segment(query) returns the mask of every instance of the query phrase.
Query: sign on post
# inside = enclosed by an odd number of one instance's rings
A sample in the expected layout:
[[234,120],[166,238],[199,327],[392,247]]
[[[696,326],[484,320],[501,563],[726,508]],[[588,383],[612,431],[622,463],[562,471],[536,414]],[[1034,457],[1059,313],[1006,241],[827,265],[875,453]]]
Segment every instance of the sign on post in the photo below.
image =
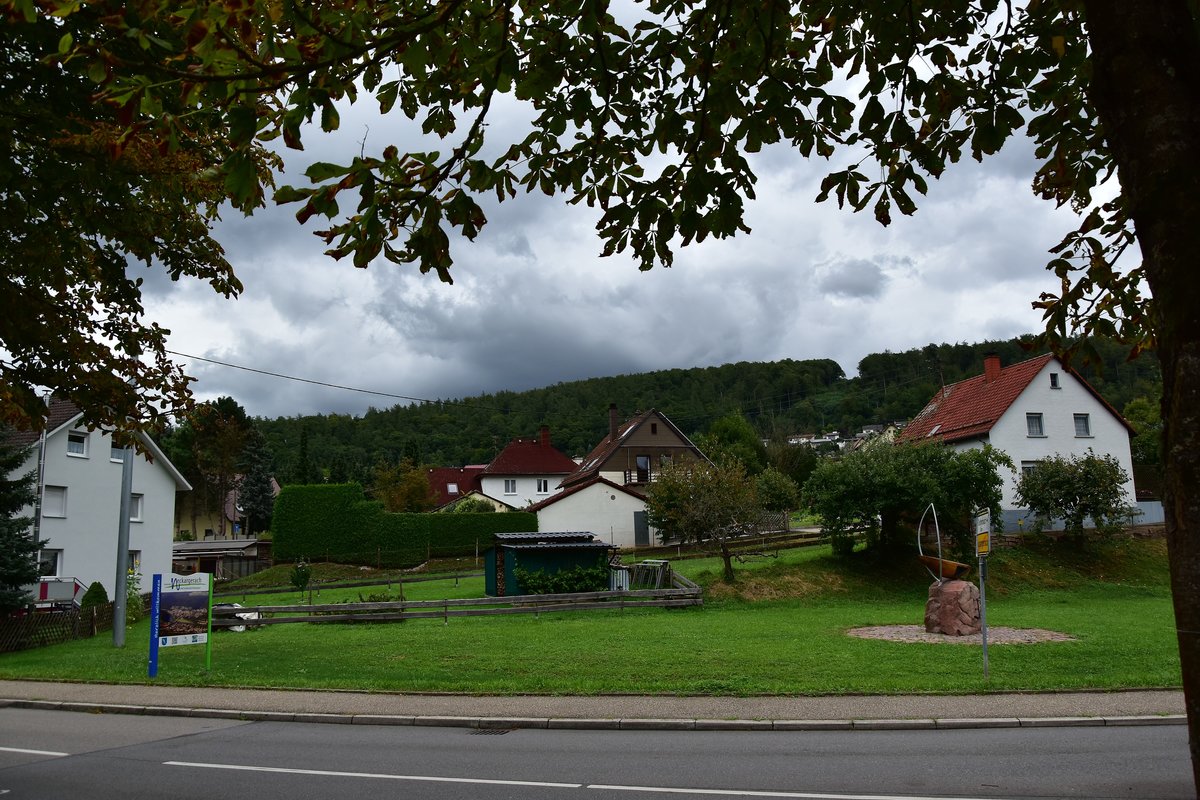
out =
[[990,549],[990,537],[991,519],[990,510],[985,509],[974,517],[974,530],[976,537],[976,553],[979,563],[979,576],[981,624],[981,635],[983,662],[983,670],[985,679],[989,677],[988,651],[988,630],[986,612],[986,592],[987,560]]
[[198,644],[205,645],[205,669],[211,669],[211,628],[212,576],[207,573],[196,573],[191,575],[157,574],[153,575],[151,613],[151,636],[148,675],[153,678],[157,675],[159,649],[163,647]]

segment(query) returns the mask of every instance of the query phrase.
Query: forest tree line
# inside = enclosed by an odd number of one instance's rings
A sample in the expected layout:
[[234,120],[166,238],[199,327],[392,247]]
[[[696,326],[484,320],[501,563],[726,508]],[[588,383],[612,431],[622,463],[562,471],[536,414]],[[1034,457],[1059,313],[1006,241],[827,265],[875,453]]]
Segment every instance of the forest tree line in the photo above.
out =
[[[571,457],[586,455],[608,431],[608,405],[615,402],[622,420],[648,408],[658,408],[690,436],[706,435],[718,420],[742,416],[764,440],[780,441],[797,434],[838,431],[849,437],[866,425],[904,421],[917,414],[940,387],[981,373],[984,354],[995,352],[1006,366],[1040,354],[1028,348],[1029,337],[999,341],[931,345],[896,353],[873,353],[859,361],[857,377],[847,377],[841,366],[830,359],[742,362],[712,367],[664,370],[575,381],[522,392],[499,391],[468,398],[370,409],[363,415],[326,414],[253,420],[270,449],[279,483],[340,482],[353,479],[368,485],[376,465],[408,463],[431,466],[459,466],[488,463],[511,439],[534,436],[542,424],[550,426],[553,446]],[[1125,411],[1137,429],[1154,428],[1162,382],[1156,357],[1151,351],[1130,362],[1124,345],[1094,339],[1095,362],[1072,364],[1116,410]],[[1135,461],[1157,462],[1156,434],[1152,429],[1140,444],[1135,439]]]

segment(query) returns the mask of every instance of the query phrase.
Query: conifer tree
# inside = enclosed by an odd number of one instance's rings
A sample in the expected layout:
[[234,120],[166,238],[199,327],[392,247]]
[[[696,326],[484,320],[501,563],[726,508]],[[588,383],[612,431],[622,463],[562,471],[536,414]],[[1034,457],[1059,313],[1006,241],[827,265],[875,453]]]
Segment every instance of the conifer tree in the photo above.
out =
[[6,616],[25,605],[29,599],[28,593],[21,587],[38,581],[37,553],[45,542],[36,540],[33,535],[31,517],[22,515],[23,510],[32,505],[36,498],[36,473],[32,471],[23,475],[16,475],[26,457],[25,449],[12,446],[5,441],[5,431],[0,431],[0,617]]

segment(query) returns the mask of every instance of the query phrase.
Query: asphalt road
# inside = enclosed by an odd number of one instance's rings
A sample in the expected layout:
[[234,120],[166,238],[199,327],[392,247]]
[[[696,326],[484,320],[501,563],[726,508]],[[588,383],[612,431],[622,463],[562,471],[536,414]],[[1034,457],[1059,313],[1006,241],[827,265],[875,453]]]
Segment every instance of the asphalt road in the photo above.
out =
[[525,798],[553,800],[652,800],[656,798],[770,797],[845,800],[852,798],[1194,798],[1184,726],[1154,726],[898,731],[759,732],[515,730],[315,724],[96,714],[5,708],[0,709],[0,797],[103,800],[249,798],[260,800],[423,798],[434,800]]

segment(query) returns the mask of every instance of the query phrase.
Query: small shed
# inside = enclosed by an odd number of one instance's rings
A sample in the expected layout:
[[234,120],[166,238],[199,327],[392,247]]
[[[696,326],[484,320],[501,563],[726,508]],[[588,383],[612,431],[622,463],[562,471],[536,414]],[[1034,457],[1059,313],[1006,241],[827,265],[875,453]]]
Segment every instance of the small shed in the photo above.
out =
[[183,575],[199,572],[213,573],[218,581],[248,576],[271,566],[271,541],[255,539],[228,539],[175,542],[173,546],[173,572]]
[[529,532],[525,533],[494,533],[494,544],[485,554],[485,594],[497,597],[524,594],[514,573],[518,565],[527,570],[542,570],[550,574],[579,567],[593,567],[599,559],[607,556],[616,548],[611,544],[596,540],[596,535],[589,532]]

